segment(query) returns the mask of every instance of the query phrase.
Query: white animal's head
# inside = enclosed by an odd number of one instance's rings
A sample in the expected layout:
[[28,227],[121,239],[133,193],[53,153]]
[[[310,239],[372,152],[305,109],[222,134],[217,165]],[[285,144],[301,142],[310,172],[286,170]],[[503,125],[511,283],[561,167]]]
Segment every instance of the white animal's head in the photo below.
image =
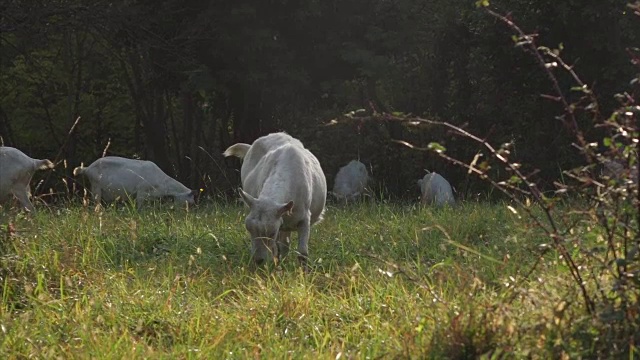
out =
[[419,180],[418,179],[418,184],[420,185],[427,182],[433,177],[435,173],[431,172],[427,172],[423,178]]
[[421,192],[424,184],[428,184],[432,177],[434,173],[430,172],[427,170],[426,169],[427,173],[424,177],[418,180],[417,181],[418,186]]
[[365,165],[359,161],[353,160],[346,165],[340,168],[336,175],[333,190],[331,193],[339,200],[353,200],[357,198],[365,192],[367,184],[369,180],[369,176]]
[[195,204],[195,200],[197,193],[198,195],[198,190],[189,190],[189,191],[182,193],[176,194],[174,197],[174,201],[178,204],[184,204],[185,202],[191,205]]
[[294,205],[293,200],[286,203],[278,203],[268,199],[257,199],[240,189],[240,193],[244,201],[251,210],[245,220],[245,226],[251,237],[251,252],[256,263],[260,264],[269,259],[277,255],[276,239],[283,221],[283,215],[290,213]]

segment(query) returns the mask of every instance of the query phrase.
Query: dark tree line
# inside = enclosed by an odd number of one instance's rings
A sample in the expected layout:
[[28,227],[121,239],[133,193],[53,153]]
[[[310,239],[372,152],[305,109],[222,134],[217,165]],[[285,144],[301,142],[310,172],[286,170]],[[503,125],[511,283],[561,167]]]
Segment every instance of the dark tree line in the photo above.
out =
[[[339,167],[357,156],[370,165],[379,184],[394,195],[416,195],[414,184],[425,168],[445,172],[460,189],[466,175],[426,154],[412,152],[388,140],[407,139],[420,143],[441,142],[453,156],[471,160],[476,149],[438,129],[413,130],[396,123],[326,123],[337,115],[363,107],[367,112],[404,112],[448,121],[499,142],[514,141],[516,156],[541,170],[541,176],[550,180],[577,160],[559,123],[552,120],[560,111],[559,106],[539,96],[549,91],[548,81],[526,54],[514,50],[508,30],[474,6],[474,1],[456,2],[440,0],[244,1],[146,0],[119,2],[74,0],[40,1],[18,1],[0,0],[0,135],[4,144],[16,146],[33,156],[66,160],[66,168],[58,168],[56,175],[69,178],[71,169],[81,162],[89,163],[104,153],[153,160],[168,173],[192,187],[205,186],[213,193],[226,192],[237,184],[233,161],[221,159],[221,151],[235,141],[250,142],[260,135],[281,129],[301,138],[318,155],[330,181]],[[624,50],[640,43],[638,23],[626,13],[624,1],[518,1],[504,0],[491,2],[539,37],[538,43],[561,49],[564,58],[572,60],[577,71],[598,93],[605,113],[613,105],[613,94],[626,88],[633,72]],[[77,128],[68,133],[79,116]],[[586,128],[591,120],[582,119]]]

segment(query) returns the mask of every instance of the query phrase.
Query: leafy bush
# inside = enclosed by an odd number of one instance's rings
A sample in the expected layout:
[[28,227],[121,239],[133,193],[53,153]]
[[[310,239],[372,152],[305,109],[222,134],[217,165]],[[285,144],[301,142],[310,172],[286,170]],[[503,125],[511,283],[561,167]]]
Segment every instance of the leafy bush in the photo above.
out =
[[[548,348],[555,355],[570,353],[577,356],[585,356],[584,349],[590,349],[588,353],[609,356],[629,355],[640,341],[640,205],[638,189],[638,160],[640,104],[640,75],[631,80],[631,90],[615,95],[619,106],[608,116],[603,116],[599,102],[592,88],[582,81],[574,67],[562,59],[562,47],[555,49],[536,45],[536,36],[526,33],[509,17],[504,16],[491,9],[487,0],[478,3],[489,14],[512,29],[515,46],[524,50],[536,61],[551,84],[553,95],[542,94],[543,98],[559,103],[564,111],[556,119],[573,140],[568,146],[584,159],[582,166],[563,171],[563,180],[554,182],[554,191],[543,191],[536,170],[518,162],[512,152],[512,142],[496,146],[464,129],[446,122],[395,114],[385,114],[366,117],[349,116],[360,121],[371,119],[428,127],[438,126],[449,130],[456,135],[479,145],[479,149],[471,162],[450,155],[442,144],[432,143],[422,148],[403,141],[409,147],[430,151],[486,181],[512,201],[509,209],[516,214],[524,213],[547,239],[539,245],[540,259],[519,281],[522,285],[535,276],[544,281],[544,273],[539,268],[546,256],[551,255],[564,263],[568,286],[553,312],[554,322],[561,322],[563,317],[573,317],[571,327],[558,327],[557,336],[544,342],[548,344],[570,338],[574,343]],[[487,322],[485,313],[478,318],[471,312],[468,316],[454,318],[447,336],[462,336],[465,340],[460,340],[459,356],[477,355],[478,338],[491,336],[493,329],[477,332],[479,323]],[[640,71],[640,49],[629,49],[631,61]],[[568,75],[573,83],[568,93],[557,78]],[[588,316],[578,318],[568,307],[577,308]],[[640,16],[640,3],[628,6]]]

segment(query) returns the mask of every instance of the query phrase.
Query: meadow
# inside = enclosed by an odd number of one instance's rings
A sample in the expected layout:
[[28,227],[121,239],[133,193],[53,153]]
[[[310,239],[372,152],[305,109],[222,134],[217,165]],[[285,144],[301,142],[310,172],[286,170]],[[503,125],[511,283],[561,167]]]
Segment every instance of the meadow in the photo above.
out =
[[[539,358],[588,355],[598,340],[564,265],[552,250],[541,258],[539,246],[549,240],[535,226],[502,203],[468,203],[441,210],[381,201],[328,207],[324,220],[312,228],[309,250],[311,270],[305,274],[293,252],[278,265],[255,267],[250,260],[248,236],[243,224],[247,209],[238,203],[205,204],[188,210],[153,206],[138,212],[127,207],[110,207],[99,213],[78,204],[66,207],[40,207],[36,214],[0,212],[2,300],[0,311],[0,358],[147,358],[162,359],[202,358],[221,359],[271,358],[364,359],[393,358]],[[535,271],[525,279],[525,274],[539,261]]]

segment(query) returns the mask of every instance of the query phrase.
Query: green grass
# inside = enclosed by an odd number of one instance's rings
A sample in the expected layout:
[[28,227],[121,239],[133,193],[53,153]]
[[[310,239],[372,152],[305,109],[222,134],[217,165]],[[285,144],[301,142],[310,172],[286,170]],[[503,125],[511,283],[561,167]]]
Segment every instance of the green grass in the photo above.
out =
[[0,216],[2,301],[0,309],[0,358],[250,358],[466,358],[512,356],[551,357],[563,354],[586,355],[597,342],[590,319],[584,318],[577,292],[562,264],[551,252],[531,281],[522,282],[522,276],[538,258],[537,245],[547,241],[539,231],[501,205],[473,204],[438,211],[409,205],[363,203],[344,207],[329,207],[324,221],[313,227],[309,246],[312,271],[305,274],[291,255],[277,267],[255,268],[250,261],[248,237],[243,224],[246,209],[238,205],[204,205],[190,211],[152,208],[139,212],[110,208],[99,214],[78,206],[44,209],[31,216],[13,213]]

